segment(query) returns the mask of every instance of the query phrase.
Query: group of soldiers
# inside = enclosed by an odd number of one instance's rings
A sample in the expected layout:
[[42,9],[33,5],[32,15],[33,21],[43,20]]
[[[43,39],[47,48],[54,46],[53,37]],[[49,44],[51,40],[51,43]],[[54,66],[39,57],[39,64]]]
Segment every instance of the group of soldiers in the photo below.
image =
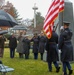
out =
[[[46,44],[47,56],[48,68],[51,73],[52,71],[52,61],[56,69],[57,74],[60,70],[60,67],[58,63],[57,64],[58,58],[58,52],[61,52],[61,59],[63,70],[63,75],[71,75],[73,72],[72,68],[69,62],[72,61],[73,56],[72,58],[73,54],[73,47],[71,41],[73,33],[72,32],[69,28],[70,23],[68,22],[64,22],[63,29],[61,29],[59,38],[58,36],[54,30],[53,30],[51,38],[47,40]],[[67,70],[68,68],[68,72],[67,74]]]

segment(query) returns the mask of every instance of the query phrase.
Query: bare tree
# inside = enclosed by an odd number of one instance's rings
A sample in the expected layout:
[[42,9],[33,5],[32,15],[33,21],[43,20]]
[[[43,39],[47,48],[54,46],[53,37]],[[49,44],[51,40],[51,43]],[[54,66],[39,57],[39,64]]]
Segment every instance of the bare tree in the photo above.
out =
[[32,20],[31,20],[27,18],[28,19],[23,20],[23,23],[27,26],[31,26],[33,24]]

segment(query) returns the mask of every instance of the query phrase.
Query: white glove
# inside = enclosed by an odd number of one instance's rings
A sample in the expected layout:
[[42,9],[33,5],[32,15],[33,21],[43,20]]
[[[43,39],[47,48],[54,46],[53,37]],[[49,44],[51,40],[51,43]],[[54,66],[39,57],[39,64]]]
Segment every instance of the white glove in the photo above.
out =
[[61,53],[61,50],[59,50],[59,53]]

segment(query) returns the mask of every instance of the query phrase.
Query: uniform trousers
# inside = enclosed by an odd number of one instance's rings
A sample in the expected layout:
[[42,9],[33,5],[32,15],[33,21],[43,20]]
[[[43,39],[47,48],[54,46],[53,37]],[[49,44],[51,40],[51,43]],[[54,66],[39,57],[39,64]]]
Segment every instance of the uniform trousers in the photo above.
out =
[[63,69],[64,75],[67,75],[67,67],[69,71],[71,70],[71,66],[69,62],[63,62]]
[[[48,65],[49,71],[52,71],[52,62],[48,62]],[[53,61],[53,63],[55,67],[56,68],[60,67],[59,66],[56,60],[54,63]]]

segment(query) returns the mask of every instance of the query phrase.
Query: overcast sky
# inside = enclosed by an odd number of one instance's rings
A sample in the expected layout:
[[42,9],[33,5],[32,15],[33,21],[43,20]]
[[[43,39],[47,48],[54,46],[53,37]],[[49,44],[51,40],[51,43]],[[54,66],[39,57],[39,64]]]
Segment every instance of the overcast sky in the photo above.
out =
[[[20,17],[24,19],[28,19],[26,18],[32,19],[34,16],[34,10],[31,8],[33,8],[35,3],[36,3],[36,5],[38,8],[37,12],[41,12],[41,13],[44,18],[46,14],[50,5],[52,0],[6,0],[4,1],[8,1],[12,3],[19,13]],[[74,1],[74,0],[68,0],[72,2]]]

